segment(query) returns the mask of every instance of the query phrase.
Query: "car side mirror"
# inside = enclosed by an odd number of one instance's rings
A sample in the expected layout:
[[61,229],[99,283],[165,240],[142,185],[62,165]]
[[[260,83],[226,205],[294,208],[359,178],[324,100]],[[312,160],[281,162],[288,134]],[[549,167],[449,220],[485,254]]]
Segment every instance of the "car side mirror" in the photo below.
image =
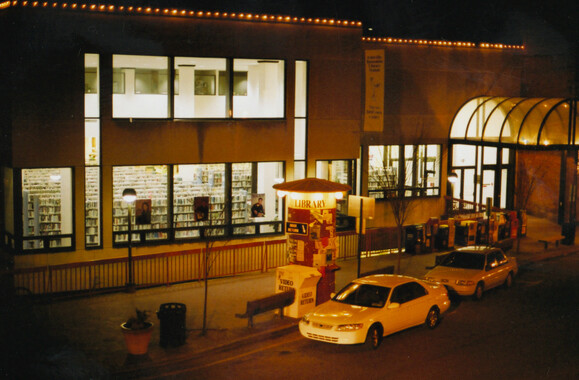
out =
[[489,271],[493,268],[492,267],[490,264],[485,266],[485,271]]
[[388,305],[388,309],[396,309],[400,307],[400,303],[396,302],[393,302]]

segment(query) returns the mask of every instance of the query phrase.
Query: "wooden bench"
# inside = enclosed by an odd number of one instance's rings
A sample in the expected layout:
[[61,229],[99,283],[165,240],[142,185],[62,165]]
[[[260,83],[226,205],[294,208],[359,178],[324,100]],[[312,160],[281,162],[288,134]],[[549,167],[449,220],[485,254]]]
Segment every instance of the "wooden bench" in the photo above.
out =
[[546,251],[547,247],[548,249],[548,244],[553,242],[557,245],[555,246],[558,247],[561,240],[565,239],[565,237],[561,235],[557,235],[553,236],[546,238],[539,239],[538,242],[543,243]]
[[273,295],[253,300],[247,302],[246,310],[244,314],[236,314],[236,317],[241,318],[248,318],[248,327],[253,327],[253,316],[258,314],[277,309],[280,309],[280,315],[283,319],[283,308],[293,304],[295,297],[295,291],[293,288],[292,290],[274,294]]

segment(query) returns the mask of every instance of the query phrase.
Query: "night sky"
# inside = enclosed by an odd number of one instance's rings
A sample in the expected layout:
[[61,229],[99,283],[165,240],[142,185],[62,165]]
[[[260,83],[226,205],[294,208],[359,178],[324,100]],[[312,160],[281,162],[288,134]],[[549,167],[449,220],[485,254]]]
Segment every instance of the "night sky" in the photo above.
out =
[[579,0],[483,0],[477,1],[465,0],[183,0],[105,0],[101,2],[129,5],[147,5],[155,7],[172,7],[203,11],[244,12],[311,17],[320,17],[359,21],[363,22],[365,36],[445,40],[454,41],[483,42],[513,44],[520,44],[524,42],[525,34],[536,26],[545,29],[562,37],[572,44],[576,44],[579,37],[578,32]]

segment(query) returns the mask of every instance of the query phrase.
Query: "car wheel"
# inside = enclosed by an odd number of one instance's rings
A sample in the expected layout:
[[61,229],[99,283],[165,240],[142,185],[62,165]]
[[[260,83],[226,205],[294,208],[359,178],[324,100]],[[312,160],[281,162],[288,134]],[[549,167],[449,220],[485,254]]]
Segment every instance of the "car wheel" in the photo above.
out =
[[484,284],[481,282],[479,282],[476,287],[473,297],[476,300],[480,300],[483,298],[484,288]]
[[425,323],[426,325],[429,329],[433,329],[437,327],[440,321],[440,315],[439,311],[437,307],[432,307],[428,313],[426,319]]
[[512,272],[510,272],[505,280],[504,285],[505,288],[511,288],[513,284],[513,276]]
[[368,347],[374,350],[378,348],[380,345],[382,341],[382,330],[380,326],[379,325],[375,325],[371,326],[367,334],[365,345]]

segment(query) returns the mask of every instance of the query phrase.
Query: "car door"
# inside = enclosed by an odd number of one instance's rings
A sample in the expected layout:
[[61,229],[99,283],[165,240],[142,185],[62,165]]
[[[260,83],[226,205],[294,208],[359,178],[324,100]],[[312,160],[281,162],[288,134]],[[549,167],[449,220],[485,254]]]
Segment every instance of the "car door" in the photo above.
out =
[[402,284],[395,287],[392,291],[387,307],[387,321],[384,325],[385,335],[391,334],[409,327],[408,318],[409,312],[409,308],[407,304],[408,301],[411,297],[411,289],[403,284]]
[[409,311],[410,314],[409,319],[411,323],[411,326],[415,326],[424,323],[427,314],[431,305],[429,299],[427,290],[421,285],[417,282],[411,282],[406,285],[411,289],[412,295],[412,299],[408,301]]
[[507,261],[505,255],[500,251],[490,251],[487,255],[485,270],[486,271],[485,278],[485,285],[486,289],[490,289],[495,287],[503,283],[506,278],[507,273],[505,270],[505,265]]
[[413,281],[398,286],[393,290],[390,301],[390,305],[397,302],[400,306],[394,309],[389,308],[391,315],[393,332],[402,330],[422,323],[427,313],[426,307],[427,299],[427,291],[419,284]]

